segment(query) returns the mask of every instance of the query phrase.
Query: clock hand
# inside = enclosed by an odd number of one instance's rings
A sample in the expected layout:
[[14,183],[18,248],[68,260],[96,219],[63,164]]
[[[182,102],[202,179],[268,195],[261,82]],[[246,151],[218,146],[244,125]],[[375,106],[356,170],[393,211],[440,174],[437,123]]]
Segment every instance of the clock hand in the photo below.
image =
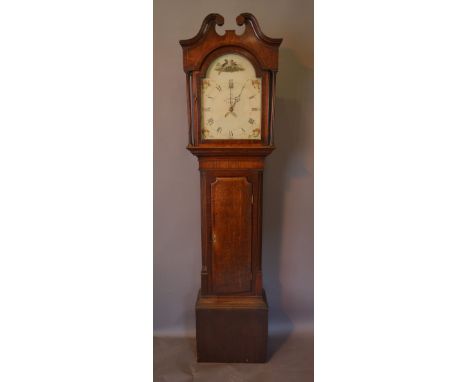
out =
[[234,100],[237,100],[236,103],[239,99],[240,101],[240,98],[245,87],[245,82],[238,96],[234,98],[236,99]]
[[245,87],[245,84],[244,84],[238,96],[234,98],[234,102],[231,106],[232,110],[236,104],[240,101],[240,98]]
[[231,107],[230,105],[229,110],[225,115],[225,119],[230,113],[233,114],[236,118],[237,116],[233,111],[235,106],[240,100],[241,95],[245,87],[245,82],[238,96],[234,98],[234,103],[231,103]]
[[233,107],[231,106],[229,110],[225,115],[226,118],[227,116],[227,115],[231,114],[236,117],[238,116],[233,112]]
[[231,78],[229,81],[230,97],[230,105],[232,105],[232,95],[233,81]]

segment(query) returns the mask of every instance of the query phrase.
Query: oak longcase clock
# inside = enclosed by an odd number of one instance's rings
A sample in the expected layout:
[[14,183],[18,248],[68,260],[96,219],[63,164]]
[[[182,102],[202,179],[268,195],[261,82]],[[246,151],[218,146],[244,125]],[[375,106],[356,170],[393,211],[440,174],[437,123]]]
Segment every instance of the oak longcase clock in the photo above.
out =
[[222,36],[217,33],[216,27],[224,24],[224,18],[218,14],[210,14],[205,18],[197,35],[190,39],[180,41],[183,51],[183,64],[186,75],[189,134],[188,150],[198,157],[201,177],[201,204],[202,258],[201,285],[196,304],[196,333],[198,362],[265,362],[268,332],[268,307],[262,279],[262,180],[265,157],[274,149],[273,138],[273,127],[276,74],[278,69],[278,49],[282,40],[268,37],[263,34],[255,17],[248,13],[243,13],[236,18],[237,25],[245,25],[245,31],[239,35],[233,30],[226,30]]

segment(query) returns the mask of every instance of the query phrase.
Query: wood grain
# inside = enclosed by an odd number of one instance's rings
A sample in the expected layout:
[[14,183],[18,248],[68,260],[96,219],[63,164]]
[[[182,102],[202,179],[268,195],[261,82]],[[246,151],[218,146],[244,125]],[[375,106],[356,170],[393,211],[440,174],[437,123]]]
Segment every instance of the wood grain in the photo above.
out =
[[212,293],[242,293],[251,291],[252,275],[252,219],[253,187],[246,177],[216,177],[215,181],[210,185],[211,190],[212,248],[212,278],[213,282]]
[[197,351],[198,362],[232,362],[255,363],[265,362],[267,357],[268,315],[267,303],[264,295],[260,297],[234,297],[212,300],[205,297],[199,296],[196,307]]

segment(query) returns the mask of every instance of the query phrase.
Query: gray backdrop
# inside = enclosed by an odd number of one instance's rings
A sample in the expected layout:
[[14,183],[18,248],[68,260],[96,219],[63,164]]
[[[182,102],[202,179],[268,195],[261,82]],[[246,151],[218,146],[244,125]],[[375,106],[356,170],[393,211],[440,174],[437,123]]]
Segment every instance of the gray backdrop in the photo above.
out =
[[201,253],[199,174],[196,157],[186,150],[188,131],[186,113],[185,75],[182,66],[182,50],[177,40],[193,37],[198,31],[204,17],[211,12],[219,13],[225,17],[225,24],[221,29],[240,29],[235,23],[235,17],[242,12],[250,12],[256,16],[264,33],[268,36],[284,39],[280,49],[275,130],[276,150],[267,158],[264,179],[263,269],[264,283],[270,308],[270,330],[282,328],[294,329],[311,328],[313,321],[313,2],[305,0],[240,0],[234,1],[216,0],[185,1],[181,0],[156,0],[154,20],[154,68],[155,113],[154,118],[154,168],[155,174],[154,197],[154,328],[156,335],[193,335],[195,320],[195,300],[200,285]]

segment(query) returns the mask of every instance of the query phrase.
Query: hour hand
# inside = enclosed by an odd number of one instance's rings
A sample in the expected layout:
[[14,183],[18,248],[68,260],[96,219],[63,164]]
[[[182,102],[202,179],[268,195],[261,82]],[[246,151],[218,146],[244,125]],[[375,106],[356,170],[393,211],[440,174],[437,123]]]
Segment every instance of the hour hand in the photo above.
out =
[[235,117],[237,117],[237,116],[233,111],[232,109],[231,111],[231,107],[230,109],[225,115],[226,118],[229,114],[231,114]]
[[228,111],[225,115],[226,118],[230,113],[235,117],[237,117],[237,115],[233,112],[235,103],[231,106],[230,107]]

